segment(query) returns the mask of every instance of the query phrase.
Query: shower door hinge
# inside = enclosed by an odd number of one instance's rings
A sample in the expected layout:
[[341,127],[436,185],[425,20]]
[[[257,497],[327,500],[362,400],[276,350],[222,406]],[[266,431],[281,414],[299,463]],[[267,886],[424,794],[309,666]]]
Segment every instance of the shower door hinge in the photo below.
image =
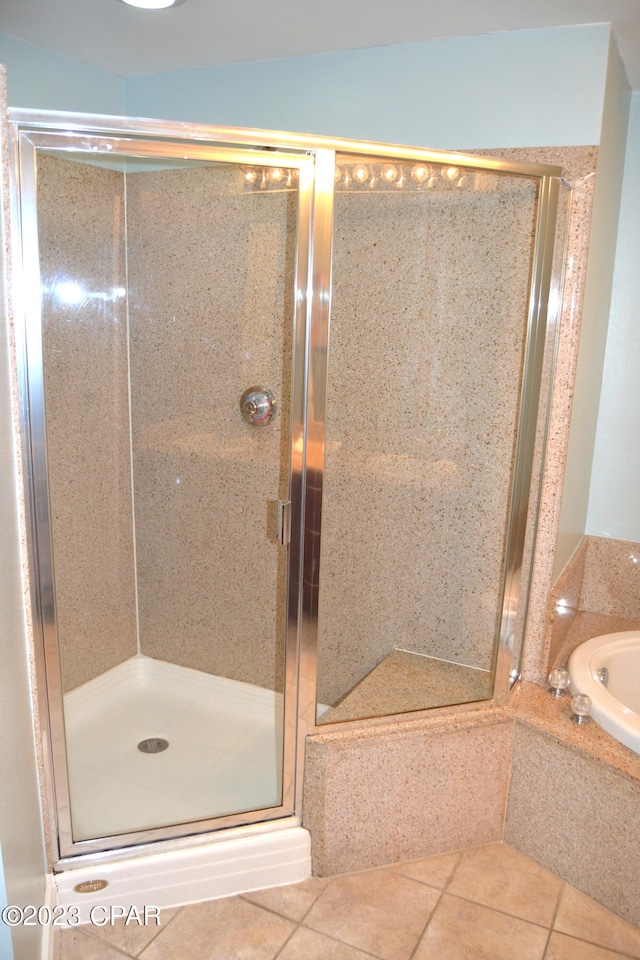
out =
[[283,545],[289,545],[291,536],[291,501],[287,500],[278,500],[276,506],[276,541]]

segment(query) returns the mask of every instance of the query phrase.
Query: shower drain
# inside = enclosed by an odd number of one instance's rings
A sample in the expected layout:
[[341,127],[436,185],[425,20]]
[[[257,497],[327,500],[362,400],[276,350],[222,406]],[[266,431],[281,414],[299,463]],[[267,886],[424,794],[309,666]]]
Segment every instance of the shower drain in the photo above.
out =
[[162,752],[169,747],[169,742],[162,738],[147,738],[138,743],[138,750],[144,753],[153,754]]

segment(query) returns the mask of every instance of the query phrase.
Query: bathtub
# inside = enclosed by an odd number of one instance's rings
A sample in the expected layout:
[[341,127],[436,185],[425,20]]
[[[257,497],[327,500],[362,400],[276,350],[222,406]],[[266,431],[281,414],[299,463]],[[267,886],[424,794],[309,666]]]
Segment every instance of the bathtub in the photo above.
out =
[[[580,645],[569,657],[570,690],[572,694],[581,693],[587,694],[592,700],[592,718],[605,730],[636,753],[640,754],[640,631],[626,631],[598,636]],[[604,680],[600,678],[601,671],[606,671]]]

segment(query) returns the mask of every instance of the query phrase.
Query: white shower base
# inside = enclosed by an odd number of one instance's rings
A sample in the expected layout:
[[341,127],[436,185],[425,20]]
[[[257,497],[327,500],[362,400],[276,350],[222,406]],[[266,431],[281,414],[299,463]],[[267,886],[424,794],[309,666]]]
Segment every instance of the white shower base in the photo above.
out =
[[[211,675],[138,655],[65,695],[64,702],[73,830],[75,841],[221,816],[279,805],[282,762],[282,695],[253,685]],[[161,753],[143,754],[136,745],[147,738],[165,738],[170,747]]]
[[[141,915],[145,906],[168,908],[303,881],[311,876],[310,836],[306,830],[289,819],[236,828],[205,837],[187,847],[170,840],[160,852],[69,869],[51,878],[51,904],[77,907],[81,923],[90,923],[94,906],[99,911],[99,922],[103,921],[108,908],[115,906],[123,908],[136,907]],[[95,892],[78,894],[76,885],[96,881],[106,882],[106,886]]]
[[[138,655],[65,695],[65,718],[75,839],[83,839],[273,806],[279,804],[282,755],[282,695],[252,685],[210,675]],[[170,907],[304,880],[311,875],[310,837],[294,817],[161,842],[106,861],[94,854],[52,877],[52,902],[78,906],[82,923],[90,922],[92,906]],[[163,737],[171,746],[160,754],[142,754],[136,744],[148,737]],[[94,893],[77,893],[76,886],[84,881],[105,880],[108,886]]]

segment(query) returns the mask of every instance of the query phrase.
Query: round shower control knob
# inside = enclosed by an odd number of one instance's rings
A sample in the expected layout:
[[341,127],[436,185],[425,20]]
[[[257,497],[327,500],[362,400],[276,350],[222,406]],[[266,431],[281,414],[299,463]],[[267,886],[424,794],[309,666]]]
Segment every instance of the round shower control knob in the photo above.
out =
[[247,423],[254,425],[266,425],[271,421],[276,412],[276,401],[271,391],[262,386],[254,386],[247,389],[243,394],[240,400],[240,407],[243,418]]

